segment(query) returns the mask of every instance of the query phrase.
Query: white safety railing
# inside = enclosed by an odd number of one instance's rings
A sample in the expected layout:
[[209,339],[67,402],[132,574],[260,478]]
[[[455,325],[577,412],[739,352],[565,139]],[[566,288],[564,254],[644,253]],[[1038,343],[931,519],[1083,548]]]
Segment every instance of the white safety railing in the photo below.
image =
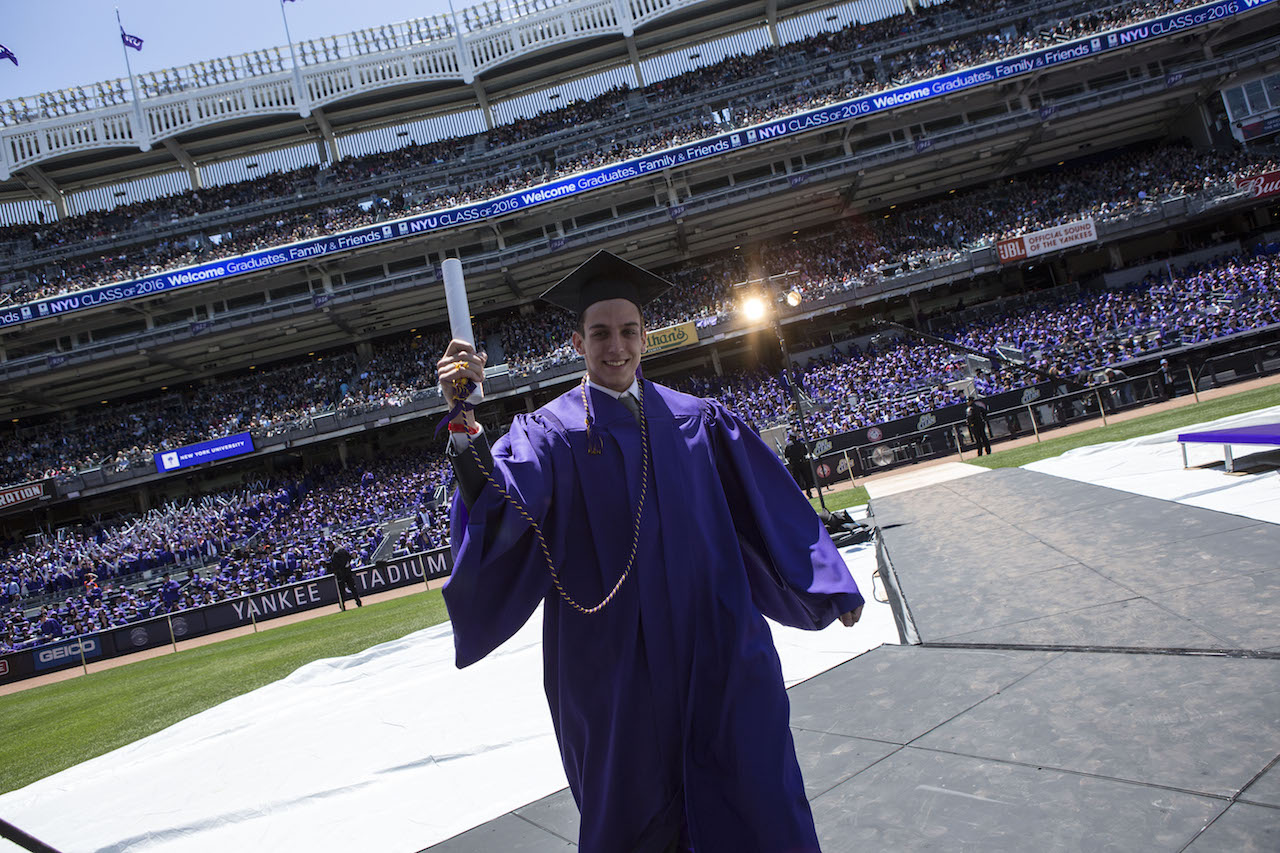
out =
[[143,150],[183,132],[232,120],[292,112],[303,114],[352,95],[415,82],[442,81],[471,82],[474,76],[529,54],[579,39],[608,35],[629,36],[638,25],[706,0],[489,0],[449,16],[432,16],[294,44],[295,70],[289,47],[275,47],[154,72],[69,89],[0,101],[0,181],[27,166],[75,152],[135,145]]

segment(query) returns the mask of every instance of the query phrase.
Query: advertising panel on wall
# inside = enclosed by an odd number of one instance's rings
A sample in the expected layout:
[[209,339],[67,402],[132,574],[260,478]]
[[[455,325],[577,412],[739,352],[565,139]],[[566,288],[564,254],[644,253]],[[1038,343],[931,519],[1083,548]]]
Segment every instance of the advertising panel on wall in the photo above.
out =
[[[1244,178],[1237,178],[1235,182],[1238,189],[1250,191],[1251,198],[1256,199],[1268,197],[1280,193],[1280,170],[1268,172],[1260,175]],[[1277,117],[1277,130],[1280,130],[1280,117]]]
[[[953,427],[964,424],[965,404],[955,404],[933,411],[826,437],[813,442],[810,448],[815,461],[815,476],[825,486],[908,461],[919,461],[955,452],[954,437],[948,435]],[[1044,382],[981,398],[989,414],[1026,406],[1068,391],[1062,383]]]
[[91,636],[63,642],[46,645],[34,650],[34,667],[36,671],[45,671],[57,668],[61,668],[69,663],[78,665],[83,657],[84,661],[99,659],[103,653],[103,645],[98,638]]
[[699,337],[696,322],[691,321],[647,332],[645,357],[696,343]]
[[1095,222],[1092,217],[1059,225],[1001,241],[997,244],[998,256],[1002,263],[1010,263],[1098,241]]
[[208,440],[176,449],[154,453],[154,460],[157,471],[165,472],[250,453],[255,449],[251,433],[245,432]]
[[7,487],[0,490],[0,513],[11,509],[51,495],[52,481],[47,479]]

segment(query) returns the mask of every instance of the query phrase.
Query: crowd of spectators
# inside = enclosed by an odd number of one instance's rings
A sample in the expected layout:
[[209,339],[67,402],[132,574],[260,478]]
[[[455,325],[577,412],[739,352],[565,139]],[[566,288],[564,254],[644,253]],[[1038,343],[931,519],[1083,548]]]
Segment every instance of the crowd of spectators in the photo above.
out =
[[[433,500],[450,477],[440,454],[413,451],[349,465],[313,468],[301,478],[163,506],[138,518],[11,544],[0,555],[0,605],[10,608],[0,630],[0,651],[112,626],[324,574],[329,539],[350,549],[358,565],[441,546],[447,541],[447,516]],[[986,353],[999,346],[1022,351],[1029,366],[1085,384],[1139,356],[1280,323],[1280,253],[1264,252],[1225,256],[1177,270],[1167,267],[1126,288],[1060,288],[932,319],[932,332]],[[846,341],[809,358],[795,373],[811,436],[834,434],[963,402],[970,377],[964,357],[949,348],[884,334],[858,344]],[[718,398],[759,429],[792,420],[796,414],[784,376],[758,370],[714,376],[690,375],[681,384],[687,391]],[[975,391],[989,395],[1038,380],[1019,368],[1006,366],[975,379]],[[415,337],[398,357],[383,360],[415,372],[423,368],[428,349]],[[169,577],[147,587],[112,584],[147,570],[188,575],[184,583]],[[77,591],[37,613],[23,610],[24,598]],[[395,519],[408,519],[394,542],[384,542],[386,527]]]
[[[993,246],[996,241],[1090,216],[1099,224],[1155,210],[1162,199],[1181,196],[1192,199],[1235,186],[1235,179],[1280,168],[1275,159],[1264,153],[1198,150],[1184,144],[1172,143],[1138,148],[1066,166],[1043,170],[885,212],[876,218],[850,217],[829,228],[761,243],[759,263],[752,266],[739,250],[698,259],[693,265],[658,271],[676,285],[649,310],[653,328],[694,320],[710,323],[733,315],[739,309],[733,287],[750,279],[790,274],[785,287],[798,289],[806,303],[835,296],[909,272],[964,258],[966,252]],[[567,340],[573,326],[567,316],[541,311],[533,316],[505,317],[493,327],[500,329],[506,357],[514,373],[530,373],[577,359]]]
[[[450,475],[440,455],[414,452],[345,467],[315,468],[298,478],[165,505],[136,518],[9,543],[0,553],[0,653],[323,575],[330,541],[348,547],[358,565],[441,546],[447,541],[447,517],[432,502]],[[812,301],[906,271],[949,260],[1002,239],[1090,215],[1101,223],[1141,213],[1170,196],[1199,197],[1229,188],[1235,178],[1278,168],[1265,157],[1164,145],[1031,174],[806,235],[765,243],[751,266],[740,253],[723,253],[666,274],[677,286],[653,307],[651,327],[686,321],[714,322],[737,311],[732,285],[754,275],[798,274],[787,282]],[[0,439],[0,481],[9,482],[70,474],[93,467],[120,470],[149,463],[153,453],[239,431],[269,436],[308,425],[317,414],[400,406],[434,385],[434,362],[448,335],[437,330],[378,345],[366,360],[344,351],[138,401],[76,413],[74,419],[26,426]],[[1280,255],[1230,256],[1157,274],[1125,289],[1067,290],[933,321],[932,331],[979,350],[1014,346],[1038,369],[1077,379],[1168,347],[1200,342],[1280,322]],[[362,224],[380,215],[472,200],[680,139],[661,127],[644,140],[620,139],[596,154],[487,174],[473,185],[442,195],[404,186],[379,206],[321,206],[236,225],[220,246],[178,239],[68,266],[61,278],[21,298],[153,272],[217,253],[238,252]],[[963,401],[957,382],[969,376],[963,357],[944,347],[887,336],[861,347],[845,341],[800,367],[797,376],[811,435],[834,434]],[[329,170],[302,170],[30,227],[4,229],[0,239],[24,240],[32,250],[120,234],[139,222],[173,220],[313,190],[314,185],[390,181],[406,169],[458,160],[475,140],[461,138],[341,161]],[[1014,35],[996,31],[875,57],[872,73],[828,91],[814,86],[802,101],[784,96],[733,117],[751,122],[1073,37],[1172,10],[1185,2],[1115,8]],[[778,51],[743,57],[653,84],[642,93],[652,99],[681,97],[758,78],[767,65],[863,49],[885,35],[914,35],[929,18],[853,27]],[[577,360],[568,342],[572,320],[558,311],[515,311],[476,321],[518,374]],[[682,388],[720,399],[760,429],[795,417],[791,395],[781,374],[758,371],[685,377]],[[497,128],[482,141],[492,149],[554,134],[570,115],[579,126],[608,114],[631,94],[620,88],[596,100]],[[988,395],[1032,381],[1029,375],[1007,366],[976,379],[975,390]],[[389,522],[408,519],[392,543],[384,540]]]
[[[1028,367],[1086,385],[1102,381],[1106,370],[1172,347],[1194,344],[1280,323],[1280,254],[1262,252],[1222,257],[1179,270],[1168,269],[1122,289],[1065,288],[968,312],[963,322],[952,321],[945,313],[932,321],[931,332],[979,352],[992,353],[998,346],[1024,353]],[[963,354],[940,345],[915,342],[894,334],[862,347],[846,342],[796,367],[810,436],[830,435],[919,414],[964,401],[970,377],[976,394],[990,395],[1040,381],[1036,374],[997,361],[992,372],[972,376]],[[794,420],[797,415],[783,376],[760,369],[717,376],[693,375],[684,380],[686,391],[718,397],[759,429]]]
[[795,270],[801,276],[794,283],[807,301],[883,281],[896,275],[963,259],[966,252],[993,246],[997,241],[1088,217],[1100,225],[1157,210],[1163,200],[1182,197],[1197,201],[1216,193],[1234,191],[1236,179],[1272,171],[1280,166],[1273,157],[1261,152],[1198,150],[1184,144],[1172,143],[1134,149],[1065,166],[1041,170],[883,213],[882,219],[852,219],[826,233],[792,241],[775,241],[765,245],[764,272],[769,275]]
[[[603,136],[582,131],[589,122],[625,109],[629,91],[615,88],[597,97],[502,126],[481,136],[481,143],[495,149],[569,128],[575,131],[579,146],[543,160],[544,153],[510,163],[482,156],[457,175],[426,171],[407,181],[405,171],[424,166],[459,165],[476,140],[469,137],[414,144],[400,150],[346,159],[319,173],[316,167],[130,205],[126,212],[91,213],[57,222],[0,229],[0,241],[77,246],[135,221],[149,224],[268,198],[310,197],[311,204],[239,221],[212,243],[199,224],[193,224],[194,232],[159,240],[136,230],[137,246],[76,256],[71,250],[51,269],[42,258],[26,279],[10,282],[12,301],[27,301],[119,281],[365,225],[391,214],[409,214],[479,201],[599,165],[702,138],[713,124],[710,114],[693,124],[683,112],[655,121],[636,116],[652,129],[638,136],[630,125],[603,131]],[[795,65],[850,50],[863,52],[873,72],[826,87],[811,79],[798,80],[790,91],[753,91],[729,123],[740,126],[815,107],[961,67],[1055,43],[1062,39],[1119,26],[1194,3],[1190,0],[1167,0],[1159,4],[1121,5],[1104,10],[1063,8],[1051,23],[1020,21],[997,21],[984,30],[940,44],[918,44],[936,27],[933,14],[897,17],[867,25],[855,23],[836,34],[822,34],[782,48],[768,48],[750,56],[732,56],[715,65],[651,84],[642,93],[654,101],[723,89],[731,81],[767,80],[770,66]],[[375,203],[317,199],[317,183],[341,186],[378,178],[391,182]],[[884,34],[913,36],[894,54],[875,53]]]
[[383,543],[386,524],[405,518],[412,535],[397,542],[393,557],[434,548],[447,541],[447,514],[435,504],[436,491],[448,483],[448,467],[439,453],[399,452],[372,462],[314,468],[293,479],[251,485],[194,500],[174,501],[137,517],[10,543],[0,552],[0,653],[117,626],[327,574],[330,542],[348,549],[356,566],[371,565]]
[[[852,217],[813,232],[761,242],[758,261],[750,266],[742,252],[734,250],[702,258],[686,266],[659,271],[676,285],[650,307],[648,319],[652,329],[690,320],[712,325],[734,315],[738,308],[734,285],[750,277],[789,274],[785,287],[798,289],[806,302],[836,297],[900,273],[954,258],[999,239],[1086,216],[1102,221],[1151,208],[1162,198],[1206,192],[1233,183],[1235,177],[1280,169],[1266,154],[1198,150],[1182,144],[1161,144],[1099,157],[1086,162],[1048,169],[896,209],[875,218]],[[447,341],[447,333],[437,328],[416,336],[379,344],[362,364],[350,350],[219,380],[156,398],[79,411],[73,419],[24,424],[0,439],[0,483],[66,476],[97,468],[116,472],[149,465],[157,452],[245,430],[263,438],[310,427],[319,413],[354,415],[402,405],[432,393],[434,361]],[[515,375],[528,375],[579,360],[570,343],[573,320],[561,311],[524,309],[476,318],[478,336],[497,345],[495,351]],[[1206,333],[1179,327],[1179,339],[1213,333],[1214,319],[1205,319]]]
[[12,433],[0,437],[0,482],[14,482],[45,477],[63,477],[98,468],[108,471],[123,471],[152,463],[154,454],[208,439],[249,431],[260,437],[280,434],[308,426],[315,415],[333,411],[349,397],[352,384],[357,381],[355,353],[344,352],[328,357],[322,355],[297,363],[277,366],[165,393],[161,396],[80,410],[69,420],[55,419],[16,427]]

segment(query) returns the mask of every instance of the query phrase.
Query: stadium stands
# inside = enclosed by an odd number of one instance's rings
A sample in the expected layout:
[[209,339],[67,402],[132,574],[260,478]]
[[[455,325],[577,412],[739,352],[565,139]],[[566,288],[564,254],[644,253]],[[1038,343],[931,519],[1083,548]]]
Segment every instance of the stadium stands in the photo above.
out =
[[[0,240],[7,238],[14,268],[8,286],[15,303],[66,293],[370,224],[388,216],[445,208],[497,196],[583,170],[700,138],[710,130],[701,120],[690,127],[689,115],[676,109],[654,127],[653,116],[643,115],[615,132],[581,142],[587,153],[557,157],[555,163],[528,161],[526,157],[482,158],[483,166],[455,174],[444,168],[409,176],[403,168],[437,163],[446,168],[475,142],[469,139],[446,140],[343,162],[322,177],[336,189],[363,178],[361,189],[381,200],[362,206],[350,198],[319,198],[315,167],[265,178],[134,205],[105,214],[92,213],[61,222],[0,229]],[[1194,5],[1190,0],[1169,0],[1136,8],[1122,4],[1100,10],[1088,2],[1057,10],[1053,25],[1033,28],[1012,13],[949,42],[922,47],[920,38],[936,32],[931,16],[901,16],[864,28],[851,28],[844,39],[818,36],[787,48],[783,64],[797,64],[820,56],[829,64],[873,61],[874,79],[824,84],[807,76],[794,82],[792,93],[779,90],[768,71],[773,49],[750,58],[732,57],[715,67],[654,84],[643,94],[658,101],[669,93],[687,95],[754,78],[758,88],[743,93],[752,106],[734,119],[734,126],[752,124],[1033,49]],[[574,104],[494,132],[486,143],[490,149],[503,149],[510,142],[537,138],[552,127],[572,127],[617,110],[629,93],[613,90],[586,104]],[[271,196],[303,196],[308,205],[230,220],[230,231],[213,244],[202,236],[208,226],[203,220],[168,239],[156,240],[154,226],[197,213],[212,213],[240,201]],[[900,37],[901,53],[885,54],[874,39],[889,32]],[[67,247],[58,252],[21,252],[28,241],[34,251],[50,245]],[[55,260],[55,272],[24,269],[24,263],[46,266]],[[394,183],[369,186],[368,177],[391,176]],[[1010,25],[1024,29],[1016,38],[1008,34]],[[103,239],[121,252],[103,252]],[[648,128],[638,139],[635,124]],[[18,271],[29,273],[18,284]]]
[[[396,518],[412,518],[413,534],[404,541],[416,550],[431,550],[447,543],[447,514],[433,506],[432,495],[449,477],[441,454],[410,451],[349,468],[319,467],[280,483],[255,485],[193,500],[174,501],[136,518],[7,547],[0,556],[0,653],[97,630],[326,574],[326,538],[347,546],[357,565],[370,565],[382,542],[381,527]],[[173,576],[166,598],[166,584],[157,578],[163,572]]]
[[[796,283],[807,301],[826,298],[935,262],[966,247],[990,245],[997,240],[1087,216],[1106,221],[1138,214],[1168,198],[1235,191],[1234,179],[1278,168],[1266,153],[1199,152],[1181,145],[1161,145],[1067,168],[1048,170],[947,196],[871,220],[842,224],[831,231],[763,244],[764,274],[800,272]],[[261,370],[148,401],[81,411],[72,425],[46,422],[27,425],[10,439],[0,439],[0,481],[7,483],[71,474],[98,467],[120,471],[151,465],[153,453],[244,430],[266,437],[306,427],[317,414],[339,411],[357,413],[397,406],[434,387],[434,359],[448,337],[440,331],[382,346],[362,365],[350,351]],[[721,320],[737,313],[731,286],[747,277],[741,258],[733,252],[668,271],[678,287],[652,307],[650,321],[655,328],[695,319]],[[512,372],[525,375],[578,360],[568,342],[572,329],[568,318],[559,312],[508,313],[479,319],[481,336],[497,336]],[[1180,330],[1177,339],[1190,341],[1193,330]]]
[[[1144,4],[1045,3],[1031,13],[1018,4],[955,2],[723,61],[636,89],[622,87],[478,134],[418,142],[399,148],[45,222],[0,227],[0,305],[9,305],[498,194],[671,145],[1101,31],[1194,5],[1190,0]],[[352,459],[332,446],[293,475],[259,472],[252,483],[103,523],[42,530],[0,552],[0,653],[324,574],[324,539],[343,542],[361,564],[447,545],[447,518],[431,503],[448,470],[436,451],[384,452],[366,435]],[[652,327],[694,321],[712,333],[741,323],[737,283],[785,273],[807,303],[845,308],[880,284],[961,259],[1008,238],[1086,217],[1101,224],[1138,222],[1171,200],[1195,201],[1208,216],[1243,199],[1237,181],[1280,169],[1276,151],[1150,141],[1052,167],[1018,171],[1012,158],[999,179],[981,186],[932,186],[916,200],[796,233],[689,259],[662,271],[677,285],[651,309]],[[0,437],[0,483],[69,478],[89,470],[151,472],[155,452],[241,431],[261,437],[300,435],[322,416],[387,413],[434,396],[434,362],[448,338],[440,317],[429,317],[421,329],[213,376],[137,398],[25,420]],[[1280,325],[1276,253],[1260,249],[1153,274],[1124,288],[1074,284],[914,319],[932,332],[982,351],[1008,345],[1029,354],[1029,365],[1061,376],[1087,376],[1168,350]],[[957,383],[969,377],[963,357],[944,347],[888,335],[860,347],[847,335],[801,366],[801,389],[813,406],[808,425],[812,437],[835,434],[961,402]],[[536,384],[579,359],[568,344],[571,322],[563,313],[518,307],[478,313],[475,330],[518,379]],[[793,404],[775,372],[732,366],[722,373],[681,370],[673,384],[722,400],[760,429],[787,421]],[[1004,366],[973,381],[978,393],[992,394],[1031,383],[1028,373]],[[33,120],[39,112],[0,108],[0,125]],[[723,106],[711,115],[706,102],[712,91]]]

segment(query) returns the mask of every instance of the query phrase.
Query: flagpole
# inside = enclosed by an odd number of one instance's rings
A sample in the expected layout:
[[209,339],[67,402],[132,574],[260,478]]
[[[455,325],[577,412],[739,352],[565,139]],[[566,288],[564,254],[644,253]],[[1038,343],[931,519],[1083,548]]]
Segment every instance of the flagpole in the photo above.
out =
[[311,111],[309,104],[309,100],[306,96],[300,69],[293,40],[290,32],[285,9],[285,0],[279,0],[279,4],[289,49],[293,70],[292,70],[295,89],[295,97],[301,116],[305,117],[310,115]]
[[137,128],[134,135],[139,144],[140,150],[149,151],[151,147],[150,135],[145,125],[137,83],[131,68],[131,64],[128,54],[128,48],[123,39],[124,31],[118,6],[115,9],[119,29],[121,46],[124,57],[129,78]]

